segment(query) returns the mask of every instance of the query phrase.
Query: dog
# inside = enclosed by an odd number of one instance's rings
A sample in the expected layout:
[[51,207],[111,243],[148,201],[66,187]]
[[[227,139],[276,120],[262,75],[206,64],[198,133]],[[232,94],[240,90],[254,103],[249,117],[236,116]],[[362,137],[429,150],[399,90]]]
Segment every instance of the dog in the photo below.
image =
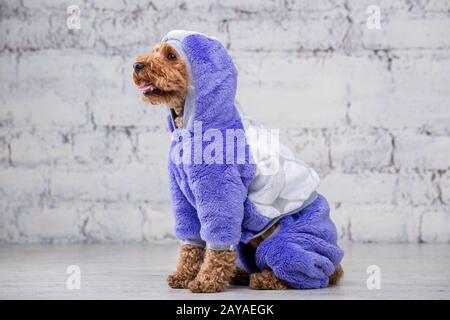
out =
[[[195,162],[195,143],[182,151],[188,161],[180,162],[169,159],[169,176],[173,210],[175,217],[175,233],[182,242],[177,269],[166,279],[171,288],[188,288],[193,292],[221,292],[231,284],[249,285],[253,289],[284,289],[321,288],[337,282],[343,273],[340,263],[344,252],[338,247],[336,229],[329,216],[329,207],[325,198],[316,192],[319,180],[315,171],[299,160],[283,146],[278,157],[267,157],[260,161],[254,161],[251,139],[247,137],[242,138],[245,154],[240,163],[236,159],[239,147],[232,146],[232,162],[221,151],[220,134],[224,137],[231,131],[248,133],[253,125],[236,106],[237,71],[231,58],[218,40],[200,33],[178,30],[170,31],[148,54],[138,56],[133,66],[133,82],[141,92],[145,103],[168,106],[168,126],[174,137],[171,146],[171,155],[180,155],[179,150],[181,133],[191,139],[197,133],[214,136],[213,163],[204,163],[203,154],[200,162]],[[278,165],[276,172],[264,173],[261,168],[268,167],[267,161],[276,161]],[[200,139],[199,151],[211,151],[211,145]]]

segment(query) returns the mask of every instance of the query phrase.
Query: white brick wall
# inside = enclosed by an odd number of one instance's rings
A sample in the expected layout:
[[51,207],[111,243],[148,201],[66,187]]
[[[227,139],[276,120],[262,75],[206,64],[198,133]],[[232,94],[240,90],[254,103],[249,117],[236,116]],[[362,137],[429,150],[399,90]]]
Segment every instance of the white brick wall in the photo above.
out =
[[[392,1],[386,0],[293,0],[231,1],[173,0],[160,1],[2,0],[0,7],[0,242],[26,243],[160,241],[173,239],[166,166],[169,137],[163,108],[144,105],[130,80],[131,67],[135,56],[147,50],[170,29],[180,28],[197,30],[217,36],[229,49],[240,71],[238,97],[246,112],[268,127],[281,129],[281,137],[301,158],[316,168],[323,178],[320,189],[330,201],[336,223],[342,240],[393,242],[450,242],[450,2],[445,0]],[[82,13],[81,30],[67,30],[66,25],[66,7],[73,4],[79,5]],[[379,5],[381,9],[381,31],[366,28],[367,5]]]

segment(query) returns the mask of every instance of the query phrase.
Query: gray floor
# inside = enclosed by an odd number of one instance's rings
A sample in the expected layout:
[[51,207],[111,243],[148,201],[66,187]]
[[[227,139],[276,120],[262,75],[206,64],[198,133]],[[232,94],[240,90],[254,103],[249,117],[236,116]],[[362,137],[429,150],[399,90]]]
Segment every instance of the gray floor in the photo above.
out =
[[[165,277],[174,267],[176,262],[177,246],[173,244],[153,245],[149,244],[141,245],[127,245],[14,246],[10,245],[0,246],[0,299],[186,299],[450,299],[450,245],[392,245],[356,244],[344,246],[346,256],[344,261],[345,277],[339,286],[317,290],[258,291],[243,287],[232,286],[225,292],[217,294],[193,294],[186,290],[169,289],[165,283]],[[78,265],[81,270],[81,288],[77,290],[69,290],[66,285],[67,277],[66,270],[69,265]],[[381,290],[369,290],[366,285],[367,269],[371,265],[379,266],[381,273]]]

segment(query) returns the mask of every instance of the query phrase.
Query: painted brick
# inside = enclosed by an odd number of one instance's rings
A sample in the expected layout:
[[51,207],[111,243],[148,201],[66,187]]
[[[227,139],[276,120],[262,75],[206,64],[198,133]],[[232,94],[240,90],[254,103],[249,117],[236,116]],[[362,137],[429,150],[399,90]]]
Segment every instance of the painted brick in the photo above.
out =
[[400,205],[406,204],[419,205],[430,205],[436,201],[438,201],[439,194],[437,182],[438,173],[429,171],[423,172],[405,169],[398,174],[398,180],[397,187],[395,191],[395,196],[396,202]]
[[331,133],[331,156],[333,160],[333,166],[343,168],[346,170],[375,169],[381,169],[390,165],[393,151],[392,138],[390,134],[383,130],[347,130],[345,131],[339,130]]
[[280,133],[281,144],[282,143],[286,144],[296,155],[300,159],[316,169],[326,168],[330,166],[328,139],[325,133],[321,130],[287,130]]
[[402,134],[396,138],[396,147],[394,155],[394,159],[396,166],[407,168],[441,169],[445,170],[450,168],[450,156],[448,151],[450,150],[450,136],[434,136],[414,134]]
[[133,141],[133,136],[129,130],[120,128],[119,129],[109,128],[104,129],[99,129],[93,132],[91,131],[87,131],[74,134],[73,141],[73,151],[75,159],[81,164],[95,168],[106,166],[120,167],[128,163],[134,158]]
[[400,206],[386,204],[372,205],[368,206],[356,204],[343,204],[339,210],[345,212],[349,215],[351,240],[358,242],[418,242],[420,233],[420,218],[423,208]]
[[142,241],[142,228],[143,216],[138,208],[129,204],[123,203],[107,203],[105,204],[96,204],[92,205],[88,212],[88,214],[85,218],[84,222],[83,231],[87,242],[119,242]]
[[427,243],[437,243],[435,242],[448,243],[450,240],[450,230],[448,227],[450,224],[450,206],[444,206],[442,207],[433,209],[426,211],[422,219],[421,232],[421,240]]
[[321,183],[319,190],[332,202],[354,203],[371,203],[375,204],[380,203],[393,203],[397,177],[393,174],[383,173],[365,173],[351,174],[334,171],[323,177]]
[[[193,0],[88,2],[81,0],[70,1],[81,8],[81,30],[67,30],[67,2],[2,0],[0,8],[0,243],[42,242],[47,243],[84,242],[173,241],[173,219],[170,208],[167,175],[167,152],[170,135],[167,130],[165,107],[145,105],[131,80],[132,65],[136,56],[146,52],[169,30],[179,28],[195,30],[217,36],[228,49],[239,71],[237,97],[244,111],[268,129],[280,129],[281,138],[299,157],[317,170],[322,177],[321,192],[329,199],[341,241],[386,242],[449,242],[450,166],[450,91],[449,16],[450,2],[446,0],[413,1],[365,0],[311,0],[211,1]],[[381,31],[366,28],[367,6],[374,4],[381,8]]]
[[72,242],[80,238],[81,235],[78,220],[78,209],[72,205],[67,206],[69,207],[58,206],[60,207],[43,207],[45,208],[33,207],[22,211],[18,218],[18,223],[22,233],[26,235],[26,239],[22,239],[23,242],[40,243],[51,243],[55,241],[54,239],[63,239],[67,242]]
[[9,204],[20,204],[24,205],[32,203],[37,203],[44,195],[48,193],[48,187],[49,171],[47,167],[39,168],[15,168],[9,167],[9,168],[0,168],[0,193]]
[[442,199],[445,203],[450,204],[450,174],[448,171],[446,174],[442,176],[440,183],[440,187],[442,194]]
[[72,157],[70,135],[66,133],[51,131],[41,131],[37,132],[33,131],[27,131],[16,134],[9,142],[10,148],[10,155],[12,163],[16,165],[25,165],[45,163],[49,164],[54,163],[69,163]]

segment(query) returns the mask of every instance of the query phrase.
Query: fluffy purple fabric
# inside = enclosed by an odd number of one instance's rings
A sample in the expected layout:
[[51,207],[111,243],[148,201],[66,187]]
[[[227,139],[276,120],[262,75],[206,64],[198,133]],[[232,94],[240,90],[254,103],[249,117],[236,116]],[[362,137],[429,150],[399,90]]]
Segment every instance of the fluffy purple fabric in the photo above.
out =
[[[241,229],[245,216],[244,206],[247,195],[247,188],[255,173],[255,166],[248,161],[248,155],[245,164],[232,163],[227,165],[223,153],[216,156],[219,163],[199,164],[194,164],[194,143],[191,147],[192,164],[176,164],[171,160],[169,166],[173,206],[176,218],[176,234],[179,238],[184,240],[200,238],[210,244],[236,245],[241,239]],[[244,129],[234,102],[236,89],[237,72],[231,59],[223,46],[219,42],[200,35],[192,35],[185,38],[182,45],[190,64],[192,75],[194,79],[196,92],[194,121],[201,122],[203,131],[215,129],[224,137],[227,129]],[[201,149],[206,152],[208,145],[212,143],[204,140],[201,144]],[[185,129],[193,137],[195,127],[191,126]],[[172,151],[180,140],[173,140]],[[227,141],[223,139],[223,151]]]
[[329,205],[323,196],[319,195],[313,203],[297,213],[280,219],[280,229],[270,238],[262,242],[256,250],[247,244],[240,243],[238,249],[240,260],[240,266],[250,272],[256,272],[266,269],[272,270],[279,278],[284,280],[293,288],[320,288],[328,286],[328,277],[332,275],[343,258],[343,252],[337,245],[337,236],[336,229],[329,216]]
[[[248,144],[245,163],[227,163],[224,158],[224,154],[215,155],[220,163],[194,164],[194,152],[196,147],[193,143],[190,150],[182,150],[181,152],[191,151],[192,164],[169,161],[170,185],[173,210],[175,217],[175,233],[180,240],[204,240],[207,244],[232,245],[237,246],[241,261],[249,260],[245,267],[250,270],[258,270],[271,267],[277,274],[295,287],[321,287],[326,285],[326,275],[331,274],[342,257],[342,252],[336,245],[336,231],[328,216],[328,207],[325,200],[321,197],[299,213],[281,219],[282,228],[278,234],[269,240],[263,242],[256,253],[245,244],[273,220],[261,214],[248,197],[248,187],[255,175],[255,165],[250,162]],[[237,72],[232,61],[225,48],[217,41],[198,34],[194,34],[186,37],[182,42],[182,47],[189,63],[195,87],[195,111],[192,121],[201,121],[203,130],[216,129],[224,137],[227,129],[243,129],[242,122],[234,103],[236,90]],[[193,138],[194,130],[192,123],[183,131]],[[172,141],[171,152],[177,149],[180,141],[176,138]],[[204,153],[211,141],[204,141],[199,144]],[[169,115],[169,127],[175,135],[180,129],[174,129]],[[225,138],[223,147],[225,151]]]

